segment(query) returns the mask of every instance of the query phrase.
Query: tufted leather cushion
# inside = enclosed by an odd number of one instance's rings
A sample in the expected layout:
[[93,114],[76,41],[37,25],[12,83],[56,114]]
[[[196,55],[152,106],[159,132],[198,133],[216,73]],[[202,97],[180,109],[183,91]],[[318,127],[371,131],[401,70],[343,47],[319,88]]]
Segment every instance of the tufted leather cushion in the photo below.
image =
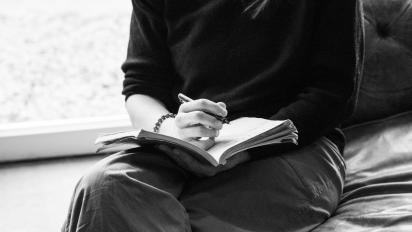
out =
[[359,93],[358,104],[352,117],[348,124],[352,124],[381,118],[412,109],[412,0],[362,0],[364,12],[365,40],[365,50],[364,71]]
[[345,129],[348,140],[344,153],[347,166],[345,186],[343,196],[335,215],[314,231],[319,232],[364,232],[368,231],[383,232],[412,232],[412,111],[410,111],[383,119],[359,124]]

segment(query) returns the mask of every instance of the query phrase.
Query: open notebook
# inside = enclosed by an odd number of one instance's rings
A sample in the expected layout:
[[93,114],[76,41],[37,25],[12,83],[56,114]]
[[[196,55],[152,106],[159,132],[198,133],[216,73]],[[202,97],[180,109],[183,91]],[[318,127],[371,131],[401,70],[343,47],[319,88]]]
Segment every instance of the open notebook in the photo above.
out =
[[243,117],[232,121],[228,124],[224,124],[219,136],[215,140],[215,144],[206,151],[188,142],[172,137],[144,130],[140,130],[124,131],[115,133],[105,134],[97,138],[95,143],[100,146],[99,150],[125,145],[137,147],[141,146],[157,144],[167,144],[182,149],[210,162],[213,166],[224,165],[227,159],[242,151],[255,147],[281,143],[292,143],[297,144],[298,137],[296,128],[290,120],[279,121],[248,117]]

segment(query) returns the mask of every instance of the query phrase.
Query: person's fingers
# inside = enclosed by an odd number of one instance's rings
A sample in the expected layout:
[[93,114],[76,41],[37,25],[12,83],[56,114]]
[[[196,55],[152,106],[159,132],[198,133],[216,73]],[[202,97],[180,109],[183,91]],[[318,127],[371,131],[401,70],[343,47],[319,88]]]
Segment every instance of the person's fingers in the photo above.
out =
[[200,124],[206,127],[210,127],[216,129],[221,129],[223,125],[222,122],[217,119],[216,118],[201,111],[191,111],[193,112],[185,113],[180,113],[176,115],[175,120],[176,125],[178,128],[182,128],[189,127],[195,125]]
[[192,101],[181,104],[179,108],[179,112],[183,112],[186,113],[194,111],[203,111],[218,115],[224,117],[228,116],[227,115],[227,111],[225,107],[223,107],[219,104],[214,102],[207,99],[200,99]]
[[215,142],[214,138],[208,138],[210,139],[202,140],[197,140],[191,141],[191,143],[203,149],[203,150],[207,150],[215,144]]
[[227,108],[225,103],[223,102],[218,102],[217,104],[221,105],[220,106],[225,108],[226,109]]
[[190,139],[201,137],[216,137],[218,134],[218,130],[207,128],[203,126],[199,125],[200,126],[196,126],[188,127],[180,129],[179,134],[183,139],[189,138]]

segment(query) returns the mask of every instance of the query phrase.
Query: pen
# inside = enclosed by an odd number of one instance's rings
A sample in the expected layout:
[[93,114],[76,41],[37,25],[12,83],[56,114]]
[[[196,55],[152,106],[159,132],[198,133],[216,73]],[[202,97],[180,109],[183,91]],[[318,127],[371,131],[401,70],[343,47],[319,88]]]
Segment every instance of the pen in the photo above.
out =
[[[203,112],[214,117],[223,123],[229,124],[229,120],[225,117],[220,116],[212,113],[207,112]],[[179,101],[182,103],[184,103],[189,102],[194,100],[181,93],[179,93],[178,95]]]

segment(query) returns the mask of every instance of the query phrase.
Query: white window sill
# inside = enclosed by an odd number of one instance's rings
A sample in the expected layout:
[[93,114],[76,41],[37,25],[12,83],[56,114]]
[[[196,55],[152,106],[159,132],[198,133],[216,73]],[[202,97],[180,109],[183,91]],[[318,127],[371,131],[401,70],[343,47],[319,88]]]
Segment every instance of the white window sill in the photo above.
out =
[[99,134],[132,129],[131,124],[127,115],[109,117],[72,119],[40,122],[29,122],[0,125],[0,162],[5,162],[45,158],[65,156],[70,156],[90,154],[94,154],[96,150],[96,146],[94,145],[94,141]]

